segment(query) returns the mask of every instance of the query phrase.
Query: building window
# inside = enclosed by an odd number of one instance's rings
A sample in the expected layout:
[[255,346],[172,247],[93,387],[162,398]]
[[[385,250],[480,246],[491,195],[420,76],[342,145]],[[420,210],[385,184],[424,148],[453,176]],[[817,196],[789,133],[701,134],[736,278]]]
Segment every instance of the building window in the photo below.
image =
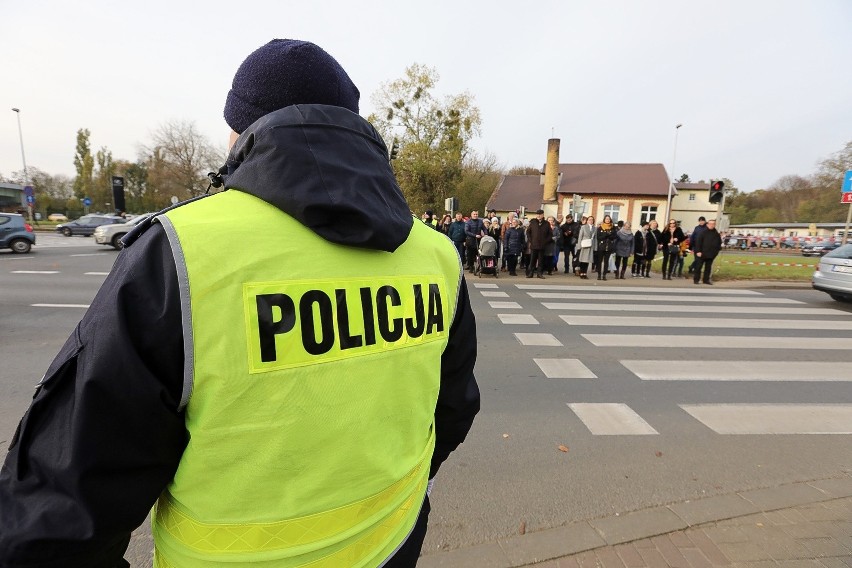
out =
[[689,201],[695,201],[696,199],[696,194],[694,193],[690,193],[689,196]]
[[655,219],[657,215],[657,206],[642,206],[641,208],[640,225]]
[[612,204],[608,205],[604,205],[604,216],[609,215],[612,219],[613,223],[617,223],[619,219],[619,215],[621,206],[616,204]]

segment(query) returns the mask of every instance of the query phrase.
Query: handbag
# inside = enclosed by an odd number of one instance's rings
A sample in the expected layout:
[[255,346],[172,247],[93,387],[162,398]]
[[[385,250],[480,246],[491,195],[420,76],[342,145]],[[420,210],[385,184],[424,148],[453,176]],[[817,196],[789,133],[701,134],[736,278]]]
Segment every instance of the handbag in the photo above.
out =
[[580,240],[580,247],[583,248],[588,248],[592,247],[593,242],[591,238],[585,238]]
[[676,244],[670,244],[668,247],[668,253],[671,254],[679,254],[680,252],[680,247]]

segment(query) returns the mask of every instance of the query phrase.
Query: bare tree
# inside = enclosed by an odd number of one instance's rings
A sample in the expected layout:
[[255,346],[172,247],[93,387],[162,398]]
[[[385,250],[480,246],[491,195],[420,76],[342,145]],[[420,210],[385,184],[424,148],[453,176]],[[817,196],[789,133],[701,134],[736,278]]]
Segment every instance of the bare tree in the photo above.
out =
[[160,188],[161,190],[172,189],[178,193],[177,197],[184,199],[203,194],[208,186],[207,173],[218,169],[224,161],[224,153],[212,145],[208,139],[198,132],[194,122],[180,121],[170,121],[160,126],[153,134],[153,146],[143,148],[147,154],[156,158],[161,165],[165,176],[169,181],[170,188]]

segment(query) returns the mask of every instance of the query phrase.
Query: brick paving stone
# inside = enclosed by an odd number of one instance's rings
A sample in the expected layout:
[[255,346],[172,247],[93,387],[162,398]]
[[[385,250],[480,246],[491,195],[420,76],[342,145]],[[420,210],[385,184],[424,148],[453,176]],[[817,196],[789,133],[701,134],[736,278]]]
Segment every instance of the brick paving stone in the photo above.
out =
[[537,568],[561,568],[560,564],[558,560],[551,560],[541,563],[536,563],[535,566]]
[[645,564],[644,561],[639,553],[632,543],[626,543],[628,544],[615,545],[614,549],[621,559],[624,564],[627,568],[645,568]]
[[574,556],[570,556],[563,558],[556,560],[558,568],[579,568],[579,564]]
[[789,568],[821,568],[821,565],[819,561],[815,559],[797,559],[799,560],[781,561],[777,563],[778,567]]
[[803,523],[807,523],[809,521],[796,509],[787,509],[778,511],[776,511],[788,519],[795,524]]
[[600,565],[594,552],[595,551],[589,551],[576,555],[575,558],[580,568],[600,568]]
[[625,565],[615,551],[613,547],[605,547],[595,551],[598,560],[604,568],[625,568]]
[[719,543],[720,550],[734,563],[743,562],[751,562],[763,560],[773,560],[771,556],[761,547],[755,544],[748,542],[739,542],[735,543]]
[[783,532],[792,538],[818,538],[830,536],[826,526],[828,523],[822,522],[816,523],[812,522],[810,523],[797,523],[779,527]]
[[806,548],[812,552],[817,558],[828,557],[836,557],[852,553],[849,549],[839,543],[835,539],[829,538],[819,538],[817,539],[802,539],[798,541]]
[[662,555],[670,568],[688,568],[688,563],[684,557],[672,542],[668,535],[660,535],[651,539],[654,543],[657,549]]
[[695,548],[681,548],[680,551],[692,568],[712,568],[713,564],[707,559],[699,549]]
[[638,549],[645,548],[656,548],[651,539],[647,539],[638,540],[633,542],[634,547]]
[[721,551],[706,532],[706,529],[691,530],[687,533],[690,539],[703,554],[715,565],[727,565],[731,563],[729,558]]
[[[718,525],[707,527],[703,529],[704,533],[714,542],[719,543],[730,543],[747,542],[748,539],[739,527],[733,526],[720,526]],[[692,538],[691,533],[689,538]]]
[[820,563],[826,568],[847,568],[846,562],[845,564],[842,559],[837,557],[829,558],[820,559]]
[[763,513],[766,520],[774,526],[784,526],[789,525],[793,523],[793,521],[785,516],[782,511],[771,511]]
[[834,508],[827,507],[821,504],[798,508],[799,512],[809,521],[840,521],[844,520],[844,511]]
[[671,541],[675,546],[679,547],[693,547],[694,545],[684,531],[676,531],[668,535]]
[[643,548],[638,551],[649,568],[669,568],[664,558],[656,548]]

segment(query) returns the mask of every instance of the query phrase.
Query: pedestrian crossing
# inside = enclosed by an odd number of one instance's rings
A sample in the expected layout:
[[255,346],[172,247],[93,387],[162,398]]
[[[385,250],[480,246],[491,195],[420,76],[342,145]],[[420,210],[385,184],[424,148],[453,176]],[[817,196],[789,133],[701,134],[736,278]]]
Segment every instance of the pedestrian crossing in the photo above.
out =
[[[634,379],[646,384],[667,382],[682,385],[733,383],[767,384],[766,402],[693,404],[687,397],[674,403],[684,419],[697,421],[710,432],[721,435],[755,435],[794,434],[801,435],[852,434],[852,398],[830,403],[777,403],[772,386],[784,383],[817,384],[852,382],[852,361],[801,360],[806,352],[833,354],[829,359],[838,359],[843,351],[852,355],[852,313],[838,309],[813,307],[802,301],[770,296],[755,290],[712,288],[659,288],[621,286],[604,291],[585,286],[473,283],[501,323],[507,326],[522,348],[537,348],[530,356],[541,378],[586,386],[609,380],[579,358],[557,357],[566,353],[556,348],[552,357],[544,357],[542,349],[577,345],[576,340],[598,348],[625,348],[628,356],[617,361]],[[566,402],[568,411],[593,436],[660,435],[654,423],[658,415],[641,416],[626,402],[606,402],[587,400]],[[561,321],[566,332],[544,333],[535,332],[545,314],[551,314],[548,331],[553,331],[552,320]],[[742,360],[727,360],[709,349],[736,349]],[[682,345],[687,344],[682,358],[671,359],[669,346]],[[750,360],[748,350],[772,350],[760,353]],[[624,328],[634,328],[634,333],[624,333]],[[654,358],[665,352],[670,358]],[[690,392],[678,386],[678,392]]]

